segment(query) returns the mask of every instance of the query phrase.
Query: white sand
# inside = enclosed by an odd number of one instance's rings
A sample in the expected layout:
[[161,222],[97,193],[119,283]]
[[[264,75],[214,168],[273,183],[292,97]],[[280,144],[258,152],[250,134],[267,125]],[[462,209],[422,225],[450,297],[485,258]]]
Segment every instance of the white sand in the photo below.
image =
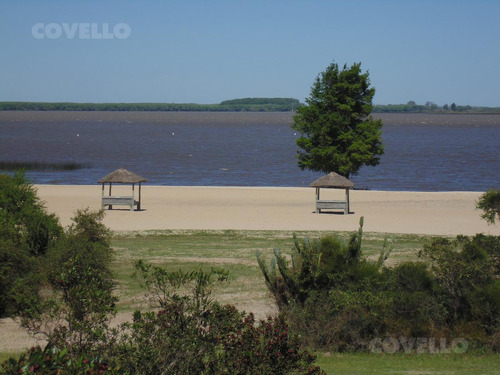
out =
[[[365,232],[409,233],[439,235],[473,235],[477,233],[500,235],[500,224],[490,226],[480,217],[481,211],[475,210],[475,203],[481,193],[475,192],[411,192],[351,191],[351,214],[343,215],[341,211],[315,214],[315,193],[313,188],[254,187],[192,187],[142,186],[142,210],[131,212],[124,206],[115,206],[113,210],[106,210],[104,222],[111,229],[117,231],[166,229],[193,229],[216,230],[222,229],[255,230],[332,230],[351,231],[357,229],[360,216],[365,216]],[[61,185],[37,185],[38,193],[49,211],[58,215],[63,225],[68,225],[76,209],[89,208],[96,210],[101,208],[101,186]],[[322,189],[322,199],[344,199],[344,191],[334,189]],[[113,194],[130,195],[130,186],[113,186]]]

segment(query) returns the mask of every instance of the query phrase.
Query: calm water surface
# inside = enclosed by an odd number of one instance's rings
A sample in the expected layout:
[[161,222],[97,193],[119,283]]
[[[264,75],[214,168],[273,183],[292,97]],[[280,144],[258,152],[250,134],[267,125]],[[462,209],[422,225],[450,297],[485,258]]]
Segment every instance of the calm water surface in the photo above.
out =
[[[323,174],[300,170],[297,166],[295,141],[298,136],[290,127],[293,115],[289,113],[153,112],[0,112],[0,161],[76,162],[85,164],[86,168],[73,171],[53,171],[29,172],[28,176],[36,184],[95,184],[101,177],[118,168],[126,168],[146,178],[149,184],[160,185],[255,186],[305,186]],[[377,167],[365,167],[352,179],[358,188],[378,190],[435,191],[482,191],[492,188],[500,189],[500,115],[377,114],[384,121],[383,138],[385,153]]]

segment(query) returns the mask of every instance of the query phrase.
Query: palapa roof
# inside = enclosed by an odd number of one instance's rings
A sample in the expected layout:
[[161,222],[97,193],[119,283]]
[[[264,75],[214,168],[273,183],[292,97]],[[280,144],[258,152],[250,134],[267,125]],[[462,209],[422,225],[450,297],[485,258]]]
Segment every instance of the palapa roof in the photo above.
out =
[[114,171],[99,180],[98,183],[137,183],[146,182],[146,179],[136,174],[125,169],[121,168]]
[[316,180],[310,184],[311,187],[322,188],[344,188],[346,189],[354,187],[354,183],[348,179],[334,172],[332,172]]

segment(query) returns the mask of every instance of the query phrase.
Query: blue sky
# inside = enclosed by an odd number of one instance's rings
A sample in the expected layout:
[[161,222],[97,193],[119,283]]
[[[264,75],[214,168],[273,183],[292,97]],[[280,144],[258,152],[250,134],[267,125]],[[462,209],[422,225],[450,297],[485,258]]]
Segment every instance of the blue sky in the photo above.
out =
[[[317,75],[334,61],[340,65],[361,62],[363,70],[369,70],[372,85],[376,88],[375,104],[405,103],[410,100],[423,104],[428,101],[445,104],[500,106],[500,1],[421,0],[279,1],[199,1],[189,0],[85,1],[0,0],[0,101],[141,102],[198,103],[216,103],[227,99],[247,97],[294,97],[304,102]],[[91,35],[86,25],[93,24],[97,31]],[[107,38],[99,37],[107,26]]]

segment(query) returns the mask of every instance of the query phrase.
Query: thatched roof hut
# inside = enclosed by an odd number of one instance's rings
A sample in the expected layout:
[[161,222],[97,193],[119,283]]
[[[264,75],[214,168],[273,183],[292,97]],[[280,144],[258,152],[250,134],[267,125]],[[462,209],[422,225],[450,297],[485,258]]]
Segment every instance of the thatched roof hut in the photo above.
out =
[[[334,172],[332,172],[316,180],[309,185],[316,188],[316,213],[320,213],[322,209],[333,209],[340,208],[344,209],[344,213],[348,214],[350,209],[349,194],[349,189],[354,187],[354,183],[348,179]],[[345,201],[330,201],[320,200],[320,188],[338,188],[345,189],[346,197]]]
[[133,183],[131,184],[146,182],[146,179],[134,173],[122,168],[110,173],[104,177],[99,180],[98,183]]
[[[129,205],[132,212],[135,205],[139,211],[141,208],[141,183],[147,181],[146,179],[136,174],[125,169],[121,168],[114,171],[99,180],[98,183],[102,184],[102,209],[107,205],[110,210],[113,205]],[[127,184],[132,184],[132,196],[112,196],[112,183]],[[138,200],[135,200],[135,184],[139,184]],[[105,196],[105,183],[109,183],[109,192],[107,196]]]
[[349,189],[353,187],[354,183],[348,179],[334,172],[332,172],[316,180],[310,184],[311,187],[322,188],[340,188]]

